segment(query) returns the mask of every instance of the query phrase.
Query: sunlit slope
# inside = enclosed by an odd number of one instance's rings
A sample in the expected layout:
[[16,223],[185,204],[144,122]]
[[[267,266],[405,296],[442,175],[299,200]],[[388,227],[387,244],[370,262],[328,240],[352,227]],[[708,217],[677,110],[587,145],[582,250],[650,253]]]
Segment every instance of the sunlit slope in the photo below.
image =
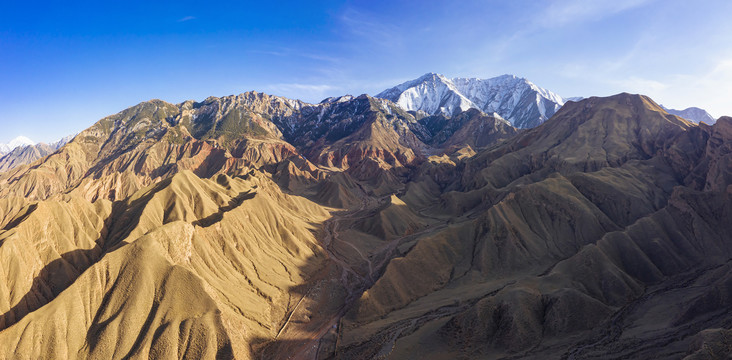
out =
[[30,312],[46,304],[72,283],[83,272],[103,255],[104,238],[108,232],[104,222],[111,212],[111,203],[102,201],[92,204],[82,199],[75,198],[68,201],[46,201],[28,205],[0,231],[0,255],[1,261],[0,272],[0,327],[5,328],[13,324]]
[[[32,164],[13,169],[0,175],[0,197],[12,195],[33,199],[43,199],[62,193],[72,191],[90,200],[101,198],[113,200],[124,199],[139,189],[162,180],[182,170],[190,170],[204,178],[219,173],[236,174],[282,161],[297,154],[297,149],[282,140],[278,128],[263,116],[270,116],[253,111],[263,106],[258,103],[270,100],[261,94],[248,93],[224,98],[210,98],[201,103],[187,102],[175,105],[158,100],[145,102],[103,119],[81,133],[57,152]],[[289,113],[283,109],[265,107],[265,111]]]
[[211,97],[201,102],[187,101],[176,105],[156,99],[144,102],[102,119],[76,136],[72,141],[53,154],[29,164],[0,173],[0,197],[17,196],[38,201],[70,191],[92,201],[98,199],[118,200],[126,198],[141,188],[159,182],[183,170],[193,171],[198,176],[208,178],[218,174],[234,176],[255,168],[276,174],[284,163],[292,173],[299,173],[294,188],[324,177],[323,171],[347,171],[360,180],[374,179],[369,185],[390,192],[402,182],[407,170],[424,159],[428,152],[440,152],[442,147],[487,146],[512,136],[516,131],[505,122],[475,111],[459,114],[453,119],[441,118],[440,126],[428,129],[412,115],[388,101],[363,95],[355,98],[348,96],[316,104],[312,104],[254,92],[233,96]]
[[[249,358],[249,340],[256,338],[269,338],[277,333],[290,303],[299,301],[290,290],[306,281],[313,272],[320,268],[325,258],[315,239],[316,225],[329,215],[325,209],[302,198],[283,194],[271,180],[254,172],[243,177],[233,178],[222,175],[213,180],[201,179],[191,172],[182,172],[163,182],[140,190],[125,201],[114,205],[99,201],[93,205],[77,197],[56,207],[104,207],[99,216],[113,212],[114,216],[96,221],[97,228],[106,232],[96,244],[98,234],[83,244],[65,245],[63,233],[74,231],[72,218],[50,218],[43,212],[50,202],[44,202],[11,230],[0,233],[6,240],[2,247],[4,254],[16,248],[10,242],[30,241],[39,237],[17,232],[44,227],[38,221],[57,225],[59,229],[51,228],[44,247],[56,248],[51,254],[61,258],[84,259],[81,255],[93,248],[90,264],[70,265],[46,253],[22,263],[17,253],[4,255],[3,264],[29,275],[7,274],[7,279],[34,279],[27,263],[32,262],[53,274],[50,281],[60,281],[58,268],[88,266],[81,276],[70,270],[75,278],[61,293],[42,293],[45,305],[31,314],[24,314],[14,295],[29,293],[29,284],[11,283],[6,289],[17,316],[5,316],[11,326],[0,333],[0,342],[13,345],[3,348],[5,358],[21,353],[30,357],[89,357],[116,358],[130,355],[134,357],[162,357],[211,358],[215,356]],[[85,231],[93,232],[94,226],[85,225]]]

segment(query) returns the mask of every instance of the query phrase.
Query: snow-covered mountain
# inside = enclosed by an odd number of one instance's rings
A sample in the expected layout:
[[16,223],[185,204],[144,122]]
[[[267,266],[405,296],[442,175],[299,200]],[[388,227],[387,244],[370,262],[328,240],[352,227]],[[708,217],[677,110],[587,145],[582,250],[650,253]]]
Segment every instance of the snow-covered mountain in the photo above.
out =
[[28,138],[24,136],[18,136],[10,141],[10,142],[6,144],[0,143],[0,153],[7,153],[20,146],[35,145],[35,142]]
[[66,144],[74,138],[77,134],[73,134],[66,136],[55,142],[49,144],[49,145],[54,151],[57,150]]
[[471,108],[475,108],[487,113],[496,113],[507,120],[514,126],[518,128],[529,128],[537,126],[545,121],[550,117],[564,104],[565,100],[555,93],[539,87],[525,79],[510,75],[504,75],[489,79],[467,78],[456,78],[450,79],[440,74],[428,73],[417,79],[403,83],[380,93],[375,97],[389,99],[408,111],[423,111],[432,115],[440,113],[450,116]]
[[0,152],[0,172],[9,170],[21,165],[29,164],[54,152],[62,147],[76,136],[76,133],[65,137],[55,142],[47,144],[45,143],[35,143],[26,137],[19,136],[6,145],[10,150],[6,152]]
[[708,112],[703,109],[696,107],[690,107],[683,110],[669,109],[663,106],[662,106],[667,112],[671,114],[676,115],[690,121],[697,123],[703,122],[712,126],[716,121]]
[[440,113],[451,116],[459,112],[465,111],[471,108],[480,108],[461,93],[451,80],[442,75],[433,73],[428,73],[418,79],[406,82],[384,91],[376,95],[376,97],[391,100],[404,109],[411,111],[416,111],[420,110],[432,115]]

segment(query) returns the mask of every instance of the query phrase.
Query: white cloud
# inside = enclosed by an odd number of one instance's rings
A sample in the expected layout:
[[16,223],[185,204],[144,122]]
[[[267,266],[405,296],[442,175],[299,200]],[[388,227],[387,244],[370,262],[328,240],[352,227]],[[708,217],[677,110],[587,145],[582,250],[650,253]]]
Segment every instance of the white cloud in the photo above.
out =
[[599,83],[604,83],[617,92],[624,91],[648,95],[656,101],[670,108],[681,109],[694,106],[705,109],[716,118],[723,115],[732,115],[732,110],[729,105],[732,101],[732,54],[725,58],[721,58],[714,62],[704,71],[691,73],[671,75],[659,75],[653,78],[633,76],[617,79],[612,77],[612,73],[599,73],[592,76],[591,71],[586,72],[587,80]]
[[732,53],[729,57],[719,59],[709,68],[707,72],[697,75],[691,74],[677,75],[672,78],[674,84],[666,91],[661,93],[674,107],[683,108],[691,106],[695,106],[703,108],[716,117],[724,115],[732,116],[732,109],[729,107],[732,102]]
[[185,16],[185,17],[178,19],[177,22],[184,22],[194,20],[197,18],[193,16]]
[[665,90],[669,88],[669,85],[662,82],[656,80],[638,77],[634,76],[629,77],[624,79],[611,81],[626,90],[625,91],[633,93],[645,94],[649,94],[658,93]]
[[265,86],[265,90],[275,95],[296,99],[300,99],[309,102],[317,102],[327,97],[338,93],[339,87],[326,84],[312,84],[290,83],[284,83],[282,84],[272,84]]

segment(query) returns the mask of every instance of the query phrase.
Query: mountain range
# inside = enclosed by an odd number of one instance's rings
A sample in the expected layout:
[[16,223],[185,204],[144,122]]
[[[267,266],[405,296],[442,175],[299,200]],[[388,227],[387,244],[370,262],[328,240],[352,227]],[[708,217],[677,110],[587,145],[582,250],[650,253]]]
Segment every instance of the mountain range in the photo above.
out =
[[[452,79],[430,74],[380,94],[329,98],[316,105],[256,92],[172,104],[159,100],[147,101],[102,119],[47,156],[0,173],[0,345],[0,358],[372,359],[723,358],[732,354],[732,261],[732,117],[720,117],[714,125],[693,123],[670,113],[646,96],[626,93],[566,102],[515,77],[493,81]],[[496,88],[507,90],[499,97],[485,95]],[[491,104],[491,112],[470,105]]]
[[24,136],[18,136],[10,141],[8,144],[0,143],[0,155],[7,153],[11,151],[17,147],[22,146],[35,145],[35,142],[28,138]]
[[700,108],[696,107],[690,107],[683,110],[668,109],[664,107],[665,110],[671,114],[676,115],[688,120],[698,123],[703,122],[712,125],[716,122],[715,118],[711,116],[708,112]]
[[[528,80],[511,75],[504,75],[488,79],[468,78],[448,78],[438,73],[428,73],[417,79],[408,81],[379,93],[376,97],[390,100],[408,111],[423,112],[429,115],[441,114],[447,116],[473,108],[489,114],[495,114],[508,120],[512,126],[521,129],[535,127],[547,120],[567,101],[581,101],[584,97],[563,98],[555,93],[537,86]],[[702,122],[713,125],[716,120],[706,111],[693,106],[683,110],[668,109],[662,106],[669,113],[697,123]]]
[[26,137],[20,136],[14,139],[8,144],[0,144],[1,148],[10,150],[4,152],[0,152],[0,172],[9,170],[21,165],[29,164],[54,152],[71,140],[76,135],[70,135],[50,144],[42,143],[36,143]]
[[442,114],[448,116],[474,108],[489,114],[495,113],[509,121],[515,128],[529,128],[537,126],[552,116],[566,101],[558,95],[535,85],[528,80],[511,75],[505,75],[488,79],[466,78],[457,78],[449,79],[440,74],[428,73],[417,79],[403,83],[379,93],[376,97],[390,100],[408,111],[422,111],[430,115]]

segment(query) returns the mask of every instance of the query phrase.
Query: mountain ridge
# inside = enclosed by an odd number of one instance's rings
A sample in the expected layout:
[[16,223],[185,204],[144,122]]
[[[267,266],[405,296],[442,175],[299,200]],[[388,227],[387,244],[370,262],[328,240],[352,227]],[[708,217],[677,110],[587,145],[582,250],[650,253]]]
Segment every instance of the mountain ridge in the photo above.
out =
[[427,358],[668,357],[705,351],[702,345],[719,347],[730,320],[726,292],[732,280],[730,229],[732,212],[732,118],[722,117],[713,125],[697,124],[672,115],[646,96],[625,93],[567,103],[545,122],[530,129],[517,130],[499,115],[470,109],[449,115],[408,112],[391,101],[366,95],[330,98],[314,105],[256,92],[173,104],[151,99],[100,120],[51,155],[0,174],[0,337],[2,358],[24,353],[31,357],[121,357],[361,359],[422,357]]
[[564,104],[565,100],[553,93],[537,86],[524,78],[519,78],[513,75],[504,75],[488,79],[468,78],[459,78],[449,79],[443,75],[434,73],[428,73],[416,79],[408,81],[379,93],[376,97],[388,99],[407,110],[414,111],[424,111],[432,116],[438,113],[451,117],[456,112],[474,108],[490,114],[495,112],[518,128],[528,128],[536,126],[545,121]]
[[68,142],[76,135],[70,135],[50,144],[42,143],[15,146],[12,150],[4,154],[0,153],[0,172],[6,171],[22,165],[29,164],[54,152],[59,149]]
[[712,126],[716,121],[706,110],[696,107],[690,107],[683,110],[669,109],[662,106],[665,110],[671,114],[676,115],[696,123],[704,122]]
[[[132,191],[173,174],[181,169],[189,169],[204,177],[222,171],[231,175],[250,167],[258,168],[291,161],[304,171],[304,180],[320,177],[317,165],[347,170],[362,176],[423,161],[427,158],[425,142],[433,136],[415,117],[388,101],[364,95],[318,104],[311,104],[255,92],[218,98],[210,97],[200,102],[186,101],[176,105],[159,100],[147,101],[102,119],[76,136],[73,141],[41,165],[15,168],[0,175],[0,183],[9,184],[0,193],[43,199],[63,190],[81,189],[88,199],[126,197]],[[500,127],[485,128],[484,134],[497,141],[511,135],[504,121]],[[451,132],[444,135],[452,137],[451,146],[468,145],[467,135],[455,135]],[[76,159],[73,166],[63,165],[68,157]],[[128,184],[119,188],[119,182]],[[58,178],[48,177],[56,173]],[[44,185],[35,184],[36,179]],[[394,179],[384,181],[399,182]]]
[[7,153],[13,150],[17,147],[22,146],[35,145],[35,142],[28,138],[21,135],[14,138],[6,144],[0,143],[0,155]]

